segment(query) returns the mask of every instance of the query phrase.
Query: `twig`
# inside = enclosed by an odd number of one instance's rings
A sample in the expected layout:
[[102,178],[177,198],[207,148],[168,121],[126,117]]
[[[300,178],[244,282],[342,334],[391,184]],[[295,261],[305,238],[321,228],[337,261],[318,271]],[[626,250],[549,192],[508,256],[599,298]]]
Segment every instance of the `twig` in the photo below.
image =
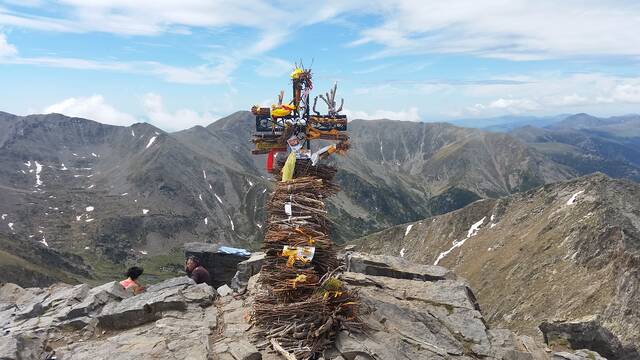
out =
[[296,360],[298,359],[294,356],[296,355],[291,354],[284,349],[280,345],[276,339],[272,338],[270,341],[272,346],[273,346],[273,349],[280,353],[285,359],[290,360]]

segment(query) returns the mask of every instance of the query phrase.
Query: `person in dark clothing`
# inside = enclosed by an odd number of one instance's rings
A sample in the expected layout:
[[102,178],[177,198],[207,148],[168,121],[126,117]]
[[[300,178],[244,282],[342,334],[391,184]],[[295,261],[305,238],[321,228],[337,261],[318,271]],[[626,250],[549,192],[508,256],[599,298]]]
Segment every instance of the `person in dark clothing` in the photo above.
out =
[[185,267],[185,271],[190,278],[194,280],[196,284],[205,283],[209,283],[210,277],[208,270],[201,265],[199,259],[194,256],[190,256],[186,261]]

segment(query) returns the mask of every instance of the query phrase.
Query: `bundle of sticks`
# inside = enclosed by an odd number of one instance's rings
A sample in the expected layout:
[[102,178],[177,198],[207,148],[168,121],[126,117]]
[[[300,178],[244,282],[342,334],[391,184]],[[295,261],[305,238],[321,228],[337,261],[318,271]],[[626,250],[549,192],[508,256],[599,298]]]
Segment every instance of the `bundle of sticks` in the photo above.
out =
[[[255,334],[259,347],[264,348],[270,346],[289,359],[313,359],[319,357],[326,345],[331,343],[339,330],[359,323],[357,313],[358,299],[356,294],[344,288],[335,275],[339,268],[336,249],[329,237],[330,228],[324,199],[337,192],[339,188],[331,182],[336,173],[335,168],[325,165],[312,166],[309,160],[297,159],[293,180],[278,183],[274,193],[267,204],[268,218],[263,247],[266,255],[260,278],[263,292],[256,296],[252,318],[257,326]],[[284,160],[276,168],[276,174],[282,168]]]
[[[320,163],[315,165],[314,167],[309,159],[297,159],[296,162],[293,178],[295,179],[304,177],[311,176],[328,181],[330,183],[338,171],[335,167],[325,164]],[[279,181],[281,180],[281,170],[286,160],[283,156],[282,158],[278,159],[276,166],[274,166],[274,178]]]

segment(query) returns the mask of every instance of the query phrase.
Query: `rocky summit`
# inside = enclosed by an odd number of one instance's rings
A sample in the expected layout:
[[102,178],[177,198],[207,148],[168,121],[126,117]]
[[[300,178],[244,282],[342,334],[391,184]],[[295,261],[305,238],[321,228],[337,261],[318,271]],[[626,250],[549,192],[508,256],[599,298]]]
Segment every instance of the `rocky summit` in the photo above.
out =
[[609,358],[639,358],[640,330],[640,184],[628,181],[611,179],[600,173],[565,182],[551,184],[523,193],[499,199],[478,201],[460,210],[396,227],[365,237],[357,242],[360,249],[373,253],[394,254],[419,263],[444,265],[467,279],[477,292],[479,302],[490,325],[505,327],[534,336],[541,332],[551,342],[568,342],[577,345],[589,343],[592,349]]
[[[240,265],[237,276],[246,286],[235,292],[218,292],[206,284],[197,285],[185,277],[177,277],[149,286],[145,293],[133,296],[114,281],[92,288],[84,284],[78,285],[55,284],[47,288],[24,288],[7,282],[0,287],[0,359],[222,359],[227,360],[286,359],[281,353],[257,350],[270,339],[253,337],[251,315],[253,300],[261,291],[257,280],[259,273],[251,277],[247,269],[262,260],[258,254]],[[410,263],[407,259],[352,253],[344,255],[345,271],[339,278],[348,288],[358,290],[361,307],[362,329],[357,332],[341,330],[334,334],[334,340],[324,352],[323,359],[341,360],[454,359],[566,359],[570,360],[603,359],[598,353],[584,349],[571,349],[566,343],[554,345],[553,349],[530,336],[520,336],[510,330],[489,328],[474,294],[465,281],[443,267]]]

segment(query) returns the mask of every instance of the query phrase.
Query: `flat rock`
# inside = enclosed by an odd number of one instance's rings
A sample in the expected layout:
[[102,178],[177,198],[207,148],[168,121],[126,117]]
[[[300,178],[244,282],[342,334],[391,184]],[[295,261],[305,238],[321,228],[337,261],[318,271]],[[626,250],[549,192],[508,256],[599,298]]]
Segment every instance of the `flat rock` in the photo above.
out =
[[384,255],[374,255],[359,253],[347,253],[345,256],[345,262],[347,267],[347,271],[370,275],[412,280],[435,281],[449,279],[455,279],[455,274],[442,266],[417,264],[402,258]]
[[256,347],[246,340],[240,340],[228,343],[228,352],[232,355],[234,359],[239,360],[261,360],[262,356],[260,352],[256,349]]

